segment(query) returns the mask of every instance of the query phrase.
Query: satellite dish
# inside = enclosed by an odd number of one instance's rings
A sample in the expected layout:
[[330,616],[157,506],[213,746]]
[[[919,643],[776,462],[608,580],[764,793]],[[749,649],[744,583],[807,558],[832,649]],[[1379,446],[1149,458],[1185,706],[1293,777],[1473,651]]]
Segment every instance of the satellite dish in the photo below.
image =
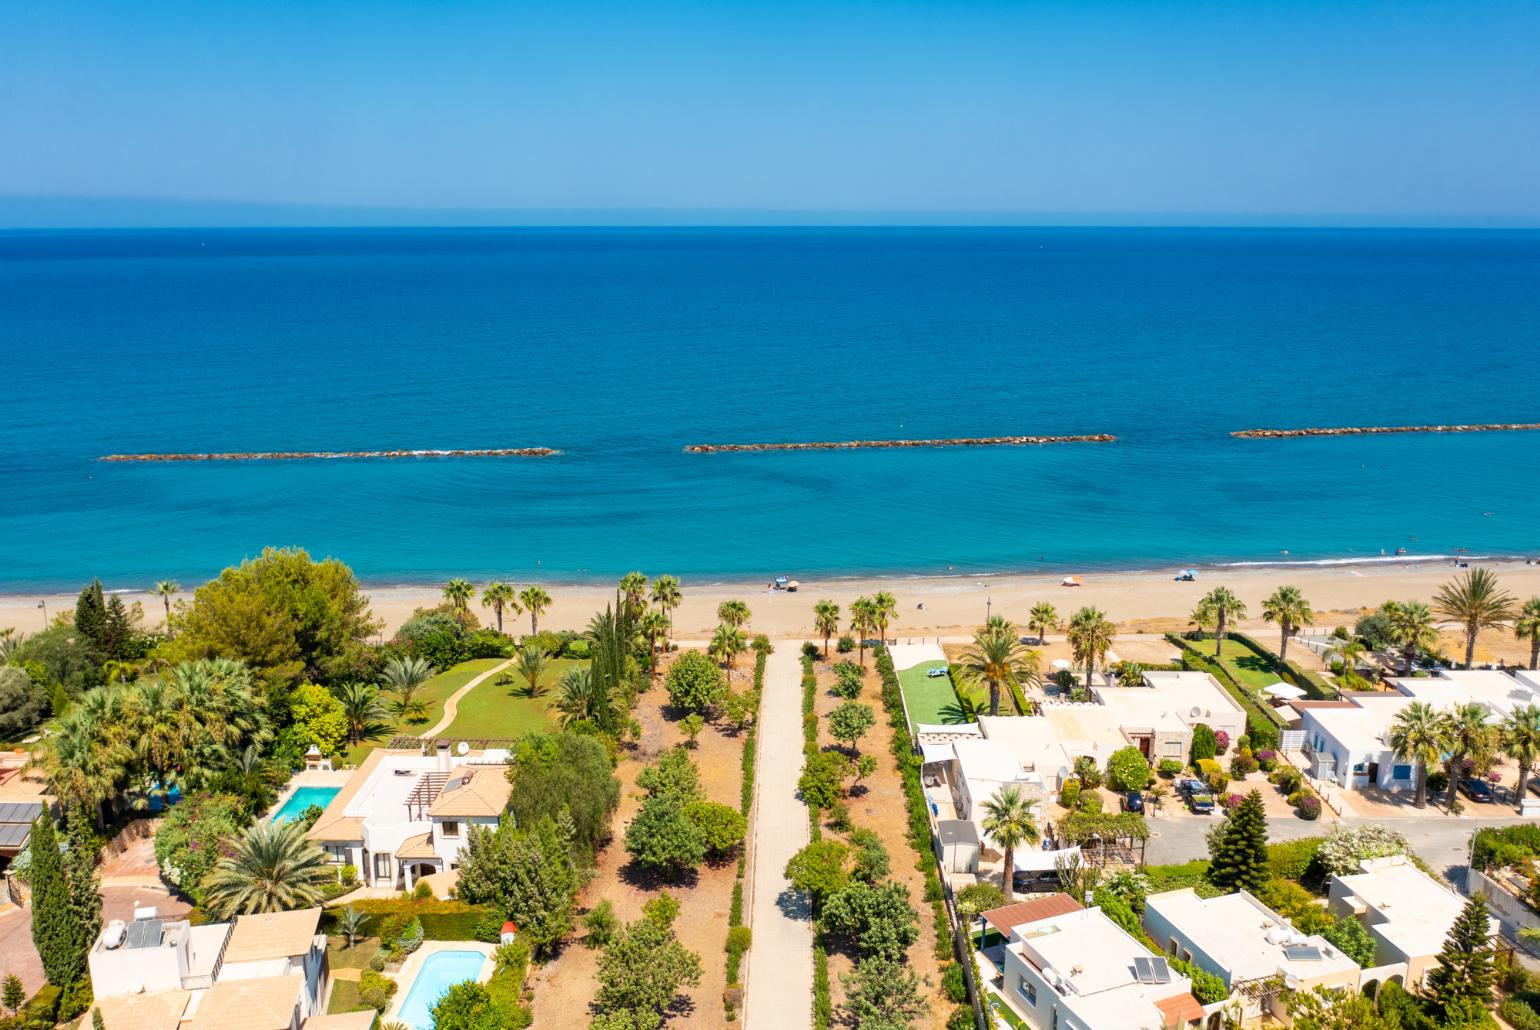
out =
[[468,742],[462,741],[456,745],[456,753],[461,756],[465,756],[469,750]]
[[1202,711],[1199,707],[1195,706],[1190,709],[1190,717],[1196,718],[1202,716]]

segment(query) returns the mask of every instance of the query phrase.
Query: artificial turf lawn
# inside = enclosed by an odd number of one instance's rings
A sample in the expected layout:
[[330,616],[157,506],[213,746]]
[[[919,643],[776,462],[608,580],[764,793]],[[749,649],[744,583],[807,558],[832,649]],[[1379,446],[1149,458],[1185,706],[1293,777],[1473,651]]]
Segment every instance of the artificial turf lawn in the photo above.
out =
[[961,724],[969,721],[964,716],[950,676],[931,678],[926,674],[930,668],[947,668],[947,663],[940,661],[930,661],[897,672],[911,724],[911,730],[918,724]]

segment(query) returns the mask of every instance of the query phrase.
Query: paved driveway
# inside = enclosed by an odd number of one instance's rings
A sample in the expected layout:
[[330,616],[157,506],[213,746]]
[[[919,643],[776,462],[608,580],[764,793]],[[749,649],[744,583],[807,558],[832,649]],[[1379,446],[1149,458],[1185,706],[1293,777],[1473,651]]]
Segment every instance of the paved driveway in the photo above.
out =
[[[20,978],[28,995],[35,993],[45,982],[41,961],[31,938],[31,906],[0,914],[0,978],[12,973]],[[102,889],[104,922],[116,919],[131,920],[136,906],[154,906],[161,917],[180,918],[191,909],[187,903],[168,894],[163,887],[139,886],[107,886]]]

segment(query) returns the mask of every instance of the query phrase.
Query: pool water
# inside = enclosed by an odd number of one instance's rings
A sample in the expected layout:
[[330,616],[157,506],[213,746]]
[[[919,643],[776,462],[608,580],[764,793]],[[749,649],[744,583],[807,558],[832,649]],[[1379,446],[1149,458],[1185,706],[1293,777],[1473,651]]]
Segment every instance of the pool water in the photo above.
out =
[[318,805],[324,809],[341,789],[340,787],[299,787],[294,792],[273,815],[270,820],[273,824],[280,824],[300,817],[306,809],[313,805]]
[[468,980],[477,980],[488,958],[480,951],[441,951],[427,957],[416,975],[396,1018],[414,1030],[433,1030],[434,1024],[432,1009],[453,985]]

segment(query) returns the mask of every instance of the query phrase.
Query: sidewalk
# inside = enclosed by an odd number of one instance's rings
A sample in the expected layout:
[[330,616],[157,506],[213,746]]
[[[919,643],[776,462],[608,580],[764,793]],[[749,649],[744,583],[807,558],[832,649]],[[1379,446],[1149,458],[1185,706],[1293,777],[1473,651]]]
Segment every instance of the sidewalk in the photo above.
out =
[[809,841],[808,811],[796,794],[802,763],[800,643],[782,642],[767,660],[757,735],[759,741],[754,824],[753,891],[749,922],[753,937],[748,955],[744,1013],[746,1030],[801,1030],[812,1026],[812,925],[808,898],[793,891],[783,875],[787,861]]

